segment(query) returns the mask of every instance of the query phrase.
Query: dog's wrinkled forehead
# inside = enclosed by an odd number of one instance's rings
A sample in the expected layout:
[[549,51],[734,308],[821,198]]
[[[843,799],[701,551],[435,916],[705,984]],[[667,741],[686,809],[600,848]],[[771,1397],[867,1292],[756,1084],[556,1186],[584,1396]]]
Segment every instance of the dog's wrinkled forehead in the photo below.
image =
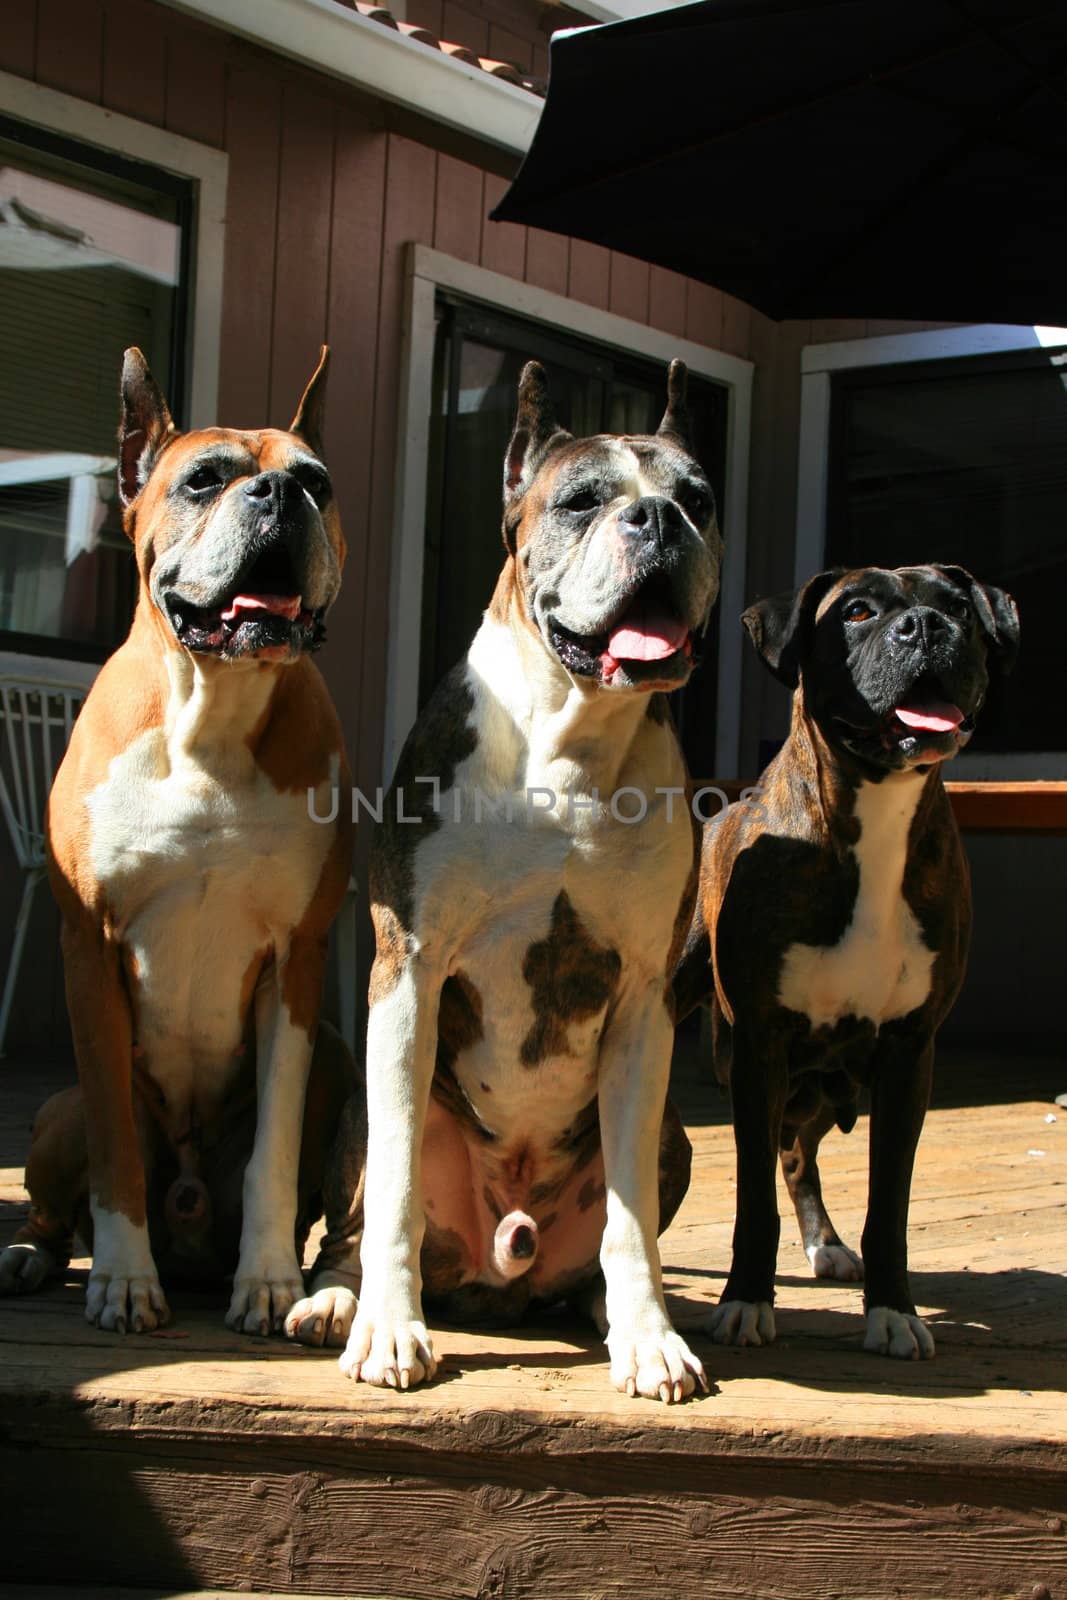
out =
[[[177,436],[159,454],[138,500],[134,538],[139,549],[147,540],[155,553],[178,540],[188,538],[226,511],[243,486],[263,473],[277,471],[306,475],[312,485],[320,475],[324,484],[329,482],[324,465],[301,437],[285,431],[273,429],[241,431],[212,427]],[[337,511],[330,503],[325,508],[323,523],[332,534]],[[197,494],[198,489],[217,480],[217,492]]]
[[587,491],[604,510],[644,495],[659,495],[674,499],[680,489],[690,484],[705,485],[705,474],[688,452],[670,439],[643,435],[599,435],[567,442],[554,449],[541,466],[523,500],[522,515],[515,532],[520,548],[533,530],[543,529],[545,519],[562,510],[573,496]]
[[821,621],[846,595],[876,600],[888,612],[915,606],[927,606],[938,610],[952,597],[967,592],[966,587],[943,570],[928,565],[908,568],[890,569],[874,567],[853,569],[840,575],[821,600],[816,612],[816,622]]

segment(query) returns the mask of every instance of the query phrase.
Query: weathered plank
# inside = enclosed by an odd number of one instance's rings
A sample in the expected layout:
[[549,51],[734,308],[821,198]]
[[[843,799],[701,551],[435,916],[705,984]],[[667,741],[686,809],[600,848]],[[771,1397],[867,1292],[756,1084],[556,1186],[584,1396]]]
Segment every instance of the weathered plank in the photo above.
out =
[[[669,1305],[707,1364],[714,1393],[682,1408],[628,1400],[609,1389],[603,1348],[579,1322],[555,1316],[504,1333],[437,1329],[441,1378],[406,1397],[349,1386],[330,1354],[246,1340],[222,1328],[223,1302],[177,1294],[167,1336],[120,1340],[87,1327],[80,1313],[82,1262],[59,1291],[0,1307],[0,1468],[17,1487],[20,1537],[4,1548],[8,1578],[264,1590],[432,1600],[584,1600],[664,1594],[759,1599],[967,1600],[1024,1595],[1041,1582],[1058,1598],[1067,1586],[1067,1231],[1064,1227],[1067,1122],[1049,1104],[1056,1063],[1013,1064],[1040,1097],[1003,1105],[1005,1063],[947,1054],[920,1151],[913,1198],[912,1259],[915,1292],[939,1343],[933,1363],[894,1363],[863,1354],[859,1288],[811,1281],[788,1218],[778,1267],[779,1342],[767,1350],[719,1350],[698,1332],[724,1280],[732,1221],[732,1140],[721,1102],[692,1065],[677,1085],[695,1147],[693,1188],[662,1246]],[[866,1176],[866,1118],[852,1136],[828,1139],[822,1166],[834,1217],[851,1237],[861,1224]],[[0,1135],[2,1217],[11,1225],[21,1197],[14,1166],[34,1096],[17,1074]],[[55,1505],[63,1505],[64,1539],[55,1539]]]

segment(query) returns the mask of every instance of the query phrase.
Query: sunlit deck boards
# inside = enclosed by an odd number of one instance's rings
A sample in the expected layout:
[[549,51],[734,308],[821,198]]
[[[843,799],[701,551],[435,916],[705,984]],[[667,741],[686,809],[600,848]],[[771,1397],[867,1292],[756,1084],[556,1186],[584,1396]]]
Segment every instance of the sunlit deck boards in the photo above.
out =
[[[403,1397],[348,1386],[329,1355],[246,1341],[221,1329],[222,1308],[175,1295],[174,1337],[118,1340],[83,1323],[80,1283],[27,1302],[0,1302],[0,1463],[4,1533],[0,1580],[262,1590],[435,1600],[588,1600],[627,1595],[799,1600],[1024,1596],[1043,1581],[1057,1600],[1067,1595],[1067,1121],[1050,1101],[1067,1083],[1067,1064],[1016,1061],[946,1057],[938,1102],[922,1139],[912,1205],[911,1256],[917,1294],[939,1341],[934,1363],[897,1364],[862,1353],[858,1290],[811,1281],[791,1219],[784,1221],[779,1283],[779,1344],[765,1351],[723,1351],[697,1338],[716,1392],[680,1409],[617,1397],[608,1389],[603,1349],[573,1321],[553,1318],[509,1334],[438,1331],[444,1373],[430,1389]],[[680,1094],[695,1140],[694,1186],[663,1247],[670,1297],[680,1326],[696,1330],[721,1286],[733,1218],[733,1149],[718,1095],[686,1079]],[[827,1140],[823,1170],[831,1212],[846,1239],[859,1237],[865,1181],[865,1122],[850,1137]],[[20,1203],[18,1160],[35,1091],[19,1073],[2,1090],[2,1220],[10,1230]]]

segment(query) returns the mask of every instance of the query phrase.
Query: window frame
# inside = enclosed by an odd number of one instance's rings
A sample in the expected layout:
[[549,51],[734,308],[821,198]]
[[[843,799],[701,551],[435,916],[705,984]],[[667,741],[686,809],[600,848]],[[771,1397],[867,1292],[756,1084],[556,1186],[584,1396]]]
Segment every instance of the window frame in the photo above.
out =
[[[395,505],[389,604],[389,641],[382,765],[390,776],[418,709],[426,503],[435,336],[435,308],[438,292],[449,293],[511,317],[522,317],[579,338],[614,347],[624,355],[663,363],[680,357],[695,374],[727,388],[726,472],[720,522],[727,542],[718,605],[736,617],[744,608],[753,363],[462,261],[415,242],[407,247],[405,266],[405,312],[401,353]],[[716,745],[717,775],[735,777],[740,757],[742,629],[722,627],[719,640]]]
[[[834,373],[887,366],[958,361],[962,358],[1026,352],[1067,345],[1067,329],[1034,325],[969,324],[929,331],[805,345],[801,351],[801,397],[794,558],[794,585],[798,588],[825,565],[830,487],[832,385]],[[982,752],[980,748],[964,752],[953,761],[950,777],[965,782],[1067,779],[1067,751]]]
[[[192,186],[187,238],[183,245],[183,264],[189,272],[182,329],[176,330],[175,365],[181,376],[180,398],[174,402],[179,420],[188,427],[204,426],[216,421],[219,379],[225,229],[229,158],[226,153],[5,72],[0,72],[0,118],[24,125],[41,137],[42,146],[52,140],[89,149],[103,170],[154,169]],[[79,661],[95,676],[100,664],[99,652],[71,641],[69,646],[43,639],[46,654],[33,651],[31,640],[20,640],[0,649],[0,672],[23,671],[31,660],[37,673],[62,670]]]

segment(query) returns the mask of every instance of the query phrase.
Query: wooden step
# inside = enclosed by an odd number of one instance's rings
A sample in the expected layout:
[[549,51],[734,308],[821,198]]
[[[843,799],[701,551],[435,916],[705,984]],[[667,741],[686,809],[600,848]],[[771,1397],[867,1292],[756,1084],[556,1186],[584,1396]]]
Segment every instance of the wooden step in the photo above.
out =
[[[621,1397],[609,1388],[604,1348],[576,1321],[554,1316],[509,1332],[435,1331],[443,1369],[433,1386],[404,1396],[350,1385],[332,1355],[226,1333],[220,1304],[178,1294],[166,1337],[117,1338],[87,1327],[81,1312],[83,1262],[67,1286],[33,1299],[0,1302],[0,1460],[4,1579],[17,1582],[198,1595],[221,1593],[339,1595],[375,1600],[598,1600],[678,1596],[688,1600],[979,1600],[1027,1595],[1043,1582],[1055,1600],[1067,1595],[1067,1117],[1051,1106],[1052,1063],[1046,1063],[1039,1098],[961,1106],[956,1091],[927,1120],[915,1180],[914,1288],[939,1344],[933,1363],[896,1363],[863,1353],[859,1289],[811,1280],[791,1217],[784,1220],[778,1292],[778,1343],[766,1350],[720,1350],[699,1333],[728,1266],[734,1156],[720,1101],[700,1083],[681,1087],[697,1156],[694,1185],[662,1249],[670,1304],[713,1378],[712,1394],[677,1408]],[[865,1118],[853,1134],[828,1138],[822,1170],[831,1211],[853,1240],[863,1209]],[[983,1212],[968,1195],[990,1161],[997,1209]],[[9,1228],[21,1203],[17,1171],[0,1191]],[[1021,1094],[1026,1064],[1001,1062],[989,1079],[999,1094],[1010,1069]],[[1024,1202],[1011,1226],[1002,1211],[1014,1184]]]

